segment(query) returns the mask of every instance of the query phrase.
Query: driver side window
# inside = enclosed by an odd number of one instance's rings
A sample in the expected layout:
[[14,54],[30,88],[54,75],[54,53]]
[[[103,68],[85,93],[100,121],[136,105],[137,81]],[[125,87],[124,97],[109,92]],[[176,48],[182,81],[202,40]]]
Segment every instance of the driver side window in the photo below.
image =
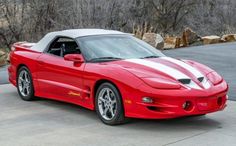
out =
[[81,52],[77,44],[73,39],[65,37],[59,37],[53,41],[50,45],[48,50],[47,53],[62,57],[63,57],[68,54],[81,54]]

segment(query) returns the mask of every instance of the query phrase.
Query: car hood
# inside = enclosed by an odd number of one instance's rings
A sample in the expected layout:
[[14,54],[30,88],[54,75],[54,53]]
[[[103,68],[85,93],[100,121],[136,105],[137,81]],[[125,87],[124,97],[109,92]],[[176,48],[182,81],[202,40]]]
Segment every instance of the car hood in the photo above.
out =
[[117,65],[121,68],[126,70],[141,79],[145,81],[147,79],[154,79],[157,81],[159,80],[157,79],[166,80],[169,82],[174,82],[192,88],[200,89],[205,88],[210,88],[211,85],[206,76],[205,72],[203,72],[191,64],[182,60],[175,59],[170,57],[159,57],[161,58],[147,59],[129,59],[111,62],[107,63],[110,64]]

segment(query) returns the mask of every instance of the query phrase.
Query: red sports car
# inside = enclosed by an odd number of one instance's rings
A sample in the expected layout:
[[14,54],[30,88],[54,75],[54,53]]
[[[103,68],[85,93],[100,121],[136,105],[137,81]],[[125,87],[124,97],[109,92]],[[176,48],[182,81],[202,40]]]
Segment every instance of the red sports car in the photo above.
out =
[[73,30],[67,30],[49,33],[45,36],[37,43],[18,42],[14,44],[10,55],[9,78],[10,82],[17,87],[20,97],[24,100],[29,101],[39,97],[54,99],[79,105],[92,110],[96,110],[98,117],[106,124],[113,125],[123,123],[126,118],[164,119],[195,115],[201,115],[225,109],[226,105],[228,86],[225,80],[213,70],[206,66],[196,62],[188,60],[180,60],[165,56],[161,52],[144,42],[128,34],[117,31],[98,29],[77,29]]

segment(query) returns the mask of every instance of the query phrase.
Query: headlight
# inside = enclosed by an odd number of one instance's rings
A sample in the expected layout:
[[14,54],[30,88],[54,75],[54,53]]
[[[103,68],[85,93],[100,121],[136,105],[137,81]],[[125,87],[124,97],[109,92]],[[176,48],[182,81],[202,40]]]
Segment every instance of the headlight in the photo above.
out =
[[216,85],[220,83],[221,81],[222,83],[223,78],[217,73],[214,71],[208,74],[207,75],[208,80],[209,79],[212,84]]
[[142,78],[143,81],[150,86],[154,88],[163,89],[177,89],[181,88],[180,84],[177,82],[173,81],[169,79],[161,78]]

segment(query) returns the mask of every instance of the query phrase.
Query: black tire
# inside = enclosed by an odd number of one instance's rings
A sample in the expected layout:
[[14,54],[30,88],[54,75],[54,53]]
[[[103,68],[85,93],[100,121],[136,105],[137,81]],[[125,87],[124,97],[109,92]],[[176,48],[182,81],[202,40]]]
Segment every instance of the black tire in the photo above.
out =
[[[102,84],[101,84],[98,89],[96,93],[95,102],[95,104],[96,112],[100,120],[104,123],[108,125],[115,125],[122,124],[126,122],[126,119],[124,115],[124,110],[123,105],[122,98],[118,90],[113,84],[107,82]],[[116,99],[117,106],[116,106],[117,108],[116,113],[115,113],[113,118],[109,120],[108,120],[104,118],[103,117],[99,110],[98,103],[98,96],[99,94],[104,88],[108,88],[113,91],[114,94]]]
[[[34,88],[33,83],[32,76],[28,68],[24,66],[23,66],[18,70],[17,75],[17,89],[19,96],[20,94],[21,99],[25,100],[26,101],[31,101],[36,99],[34,95]],[[26,95],[23,95],[20,90],[19,77],[21,73],[22,72],[27,72],[28,74],[29,84],[29,88],[28,92],[30,92]]]

